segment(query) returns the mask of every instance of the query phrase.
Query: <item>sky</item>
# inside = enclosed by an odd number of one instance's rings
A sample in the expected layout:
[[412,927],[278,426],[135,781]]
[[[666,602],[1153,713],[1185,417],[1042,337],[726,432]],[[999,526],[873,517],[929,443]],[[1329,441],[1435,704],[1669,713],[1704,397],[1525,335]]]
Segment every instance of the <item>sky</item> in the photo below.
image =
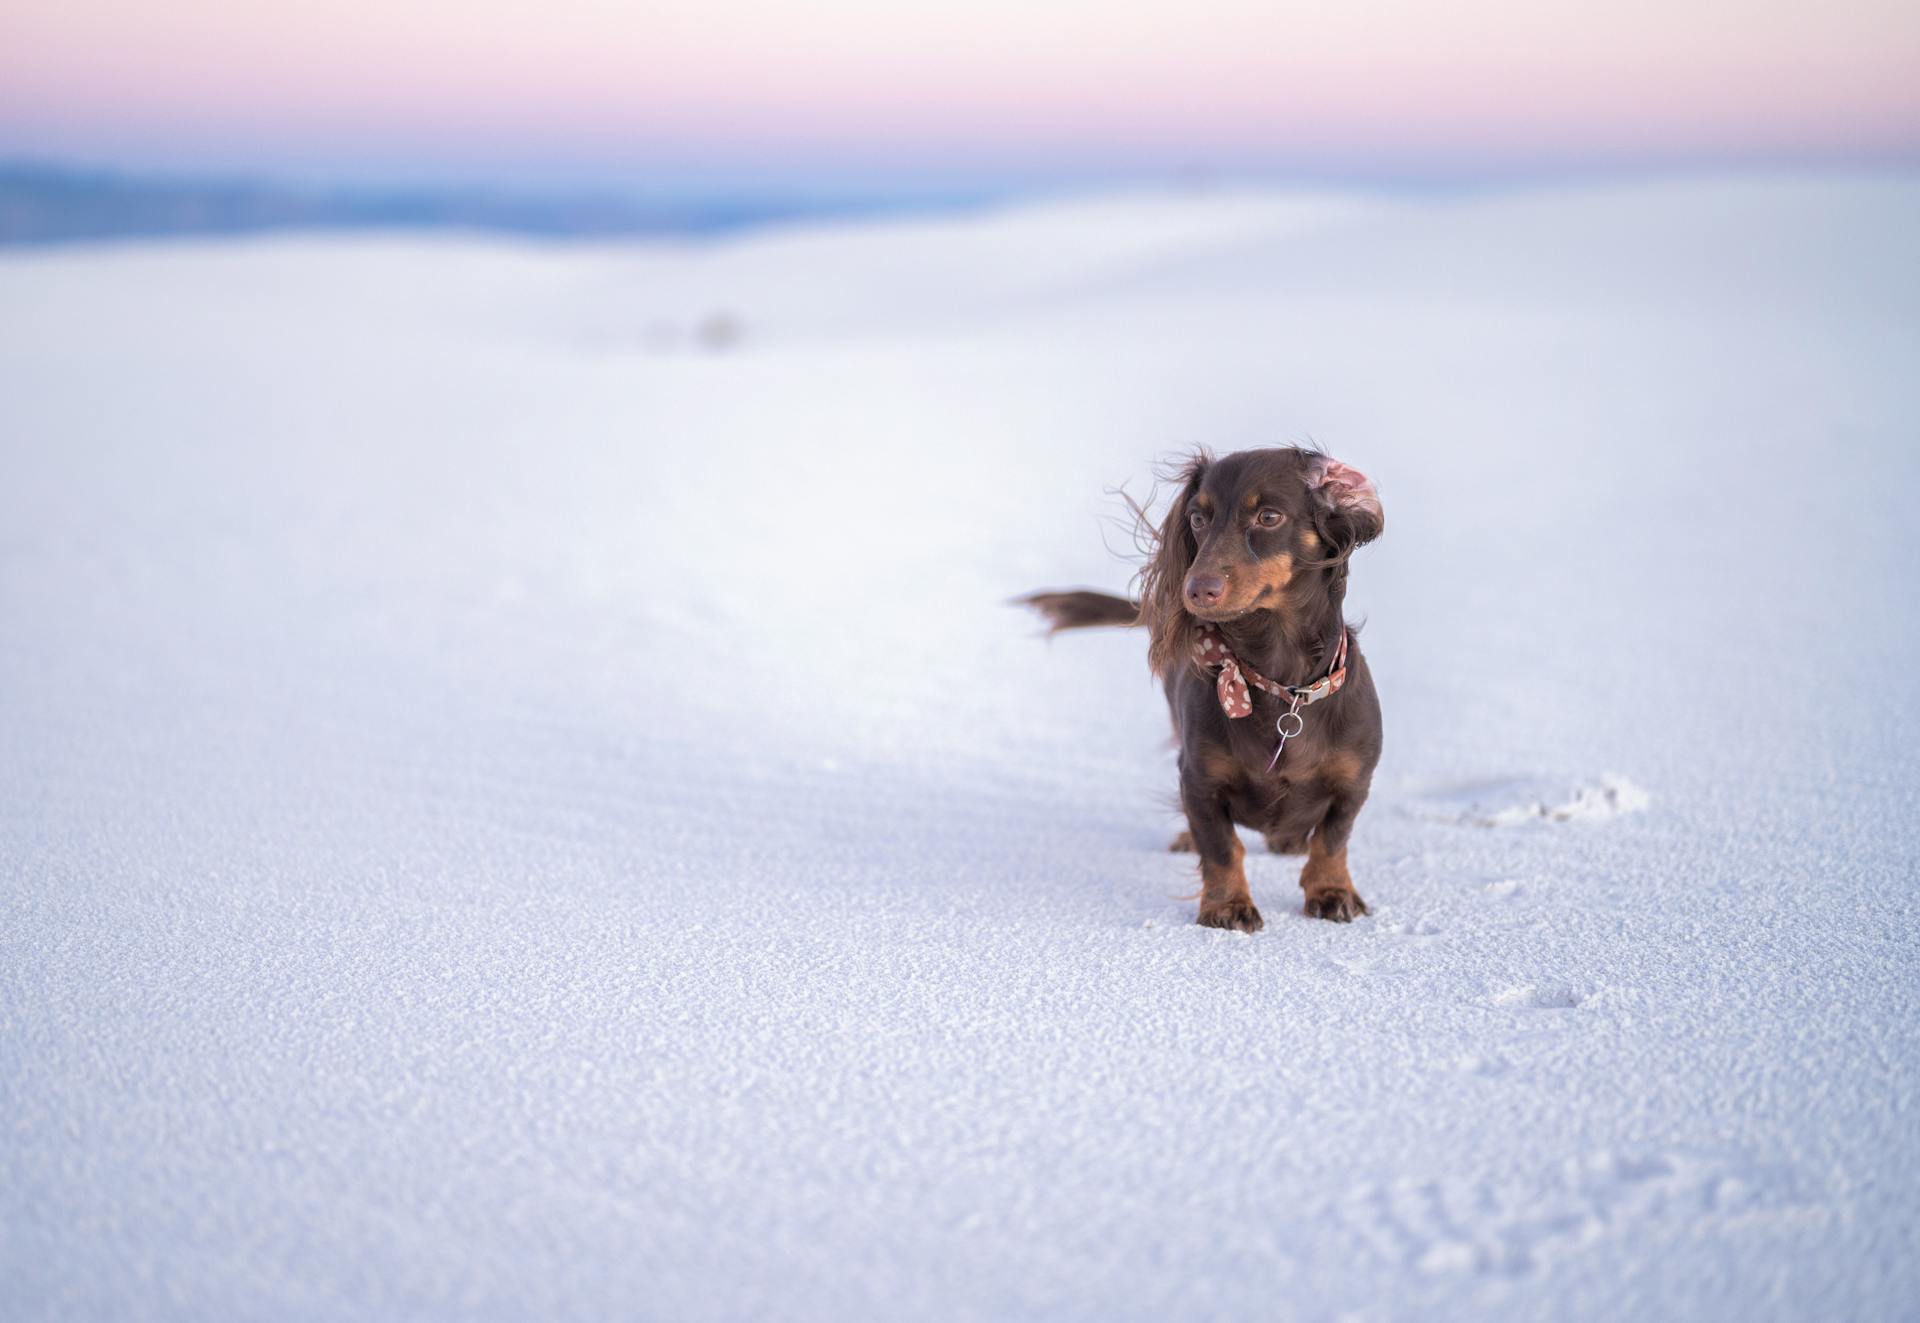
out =
[[673,0],[5,0],[0,6],[0,154],[130,167],[335,175],[610,180],[653,174],[1292,172],[1317,175],[1440,178],[1697,164],[1862,165],[1920,163],[1920,5],[1911,0],[1682,0],[1326,0],[1323,4],[1259,0]]

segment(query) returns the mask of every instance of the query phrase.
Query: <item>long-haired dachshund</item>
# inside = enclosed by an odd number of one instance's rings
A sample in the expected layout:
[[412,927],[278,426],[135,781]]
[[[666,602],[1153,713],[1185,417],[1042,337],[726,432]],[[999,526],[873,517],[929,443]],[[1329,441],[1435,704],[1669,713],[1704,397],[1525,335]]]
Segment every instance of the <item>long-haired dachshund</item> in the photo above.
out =
[[1301,878],[1307,915],[1344,923],[1369,911],[1350,878],[1346,847],[1382,748],[1382,723],[1376,689],[1343,609],[1350,556],[1384,530],[1383,512],[1374,485],[1364,474],[1323,454],[1294,447],[1245,451],[1217,460],[1201,451],[1178,472],[1180,491],[1153,538],[1137,602],[1092,591],[1042,592],[1020,599],[1046,615],[1053,631],[1101,625],[1146,625],[1151,669],[1163,680],[1179,748],[1180,798],[1190,828],[1172,846],[1199,854],[1202,884],[1198,923],[1254,933],[1265,925],[1249,893],[1236,823],[1260,831],[1273,852],[1307,855]]

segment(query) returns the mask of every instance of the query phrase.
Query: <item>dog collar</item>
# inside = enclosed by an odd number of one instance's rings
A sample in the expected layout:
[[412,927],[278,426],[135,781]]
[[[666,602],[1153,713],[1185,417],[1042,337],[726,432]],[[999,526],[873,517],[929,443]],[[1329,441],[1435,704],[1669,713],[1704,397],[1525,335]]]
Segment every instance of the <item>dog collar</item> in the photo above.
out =
[[1232,720],[1252,715],[1253,705],[1250,686],[1289,701],[1288,710],[1275,722],[1280,741],[1267,770],[1276,767],[1288,740],[1298,735],[1305,726],[1299,709],[1337,693],[1346,682],[1349,632],[1343,625],[1327,675],[1303,687],[1283,685],[1246,666],[1227,645],[1222,633],[1212,624],[1202,624],[1195,647],[1195,660],[1204,670],[1217,670],[1216,691],[1223,712]]

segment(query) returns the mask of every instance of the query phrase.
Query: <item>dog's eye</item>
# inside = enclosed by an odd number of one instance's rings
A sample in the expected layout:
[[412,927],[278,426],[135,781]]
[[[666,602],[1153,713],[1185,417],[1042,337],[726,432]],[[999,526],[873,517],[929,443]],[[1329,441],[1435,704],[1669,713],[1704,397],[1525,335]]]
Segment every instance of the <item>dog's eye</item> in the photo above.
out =
[[1207,516],[1204,512],[1196,510],[1190,513],[1189,520],[1191,528],[1198,532],[1206,527],[1208,520]]
[[1264,528],[1277,528],[1285,521],[1286,517],[1282,512],[1272,508],[1262,508],[1256,517],[1258,525]]

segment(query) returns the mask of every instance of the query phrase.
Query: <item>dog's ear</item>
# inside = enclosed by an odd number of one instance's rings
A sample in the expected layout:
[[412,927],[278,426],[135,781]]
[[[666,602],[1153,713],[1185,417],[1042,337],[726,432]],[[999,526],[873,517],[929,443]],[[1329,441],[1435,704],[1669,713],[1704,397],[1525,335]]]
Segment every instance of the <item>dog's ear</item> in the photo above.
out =
[[1185,581],[1196,554],[1196,540],[1189,522],[1191,503],[1198,492],[1211,456],[1198,450],[1173,475],[1180,488],[1156,531],[1151,536],[1151,549],[1140,579],[1140,619],[1150,631],[1149,662],[1154,674],[1164,676],[1193,655],[1194,621],[1185,608]]
[[1336,555],[1342,558],[1381,535],[1384,528],[1384,515],[1375,485],[1363,472],[1330,457],[1316,456],[1309,463],[1307,483],[1314,497],[1316,529]]

